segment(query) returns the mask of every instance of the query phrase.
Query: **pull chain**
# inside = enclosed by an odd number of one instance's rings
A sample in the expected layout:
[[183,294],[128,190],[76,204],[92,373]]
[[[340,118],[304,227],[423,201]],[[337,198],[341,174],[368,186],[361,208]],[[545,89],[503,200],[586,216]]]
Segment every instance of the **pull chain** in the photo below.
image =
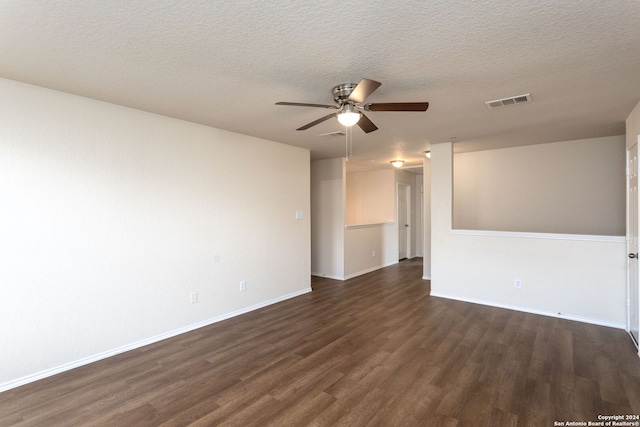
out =
[[352,132],[351,134],[352,128],[353,127],[346,127],[345,138],[345,158],[347,162],[351,156],[352,158],[353,153]]
[[348,127],[346,127],[345,130],[345,161],[347,161],[348,163],[349,157],[349,134]]

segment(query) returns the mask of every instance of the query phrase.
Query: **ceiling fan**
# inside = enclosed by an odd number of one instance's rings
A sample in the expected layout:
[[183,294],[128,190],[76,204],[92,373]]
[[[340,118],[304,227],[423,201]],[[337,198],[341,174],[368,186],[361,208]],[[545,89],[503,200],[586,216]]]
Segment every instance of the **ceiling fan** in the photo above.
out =
[[325,108],[339,111],[320,118],[297,129],[299,131],[308,129],[333,117],[337,117],[338,121],[345,126],[352,126],[356,124],[366,133],[372,132],[378,129],[376,125],[362,112],[365,111],[426,111],[429,105],[428,102],[379,103],[364,103],[365,99],[373,93],[382,83],[370,79],[362,78],[358,84],[348,83],[335,86],[332,91],[335,104],[331,105],[306,103],[284,102],[277,102],[276,105],[281,105],[311,107]]

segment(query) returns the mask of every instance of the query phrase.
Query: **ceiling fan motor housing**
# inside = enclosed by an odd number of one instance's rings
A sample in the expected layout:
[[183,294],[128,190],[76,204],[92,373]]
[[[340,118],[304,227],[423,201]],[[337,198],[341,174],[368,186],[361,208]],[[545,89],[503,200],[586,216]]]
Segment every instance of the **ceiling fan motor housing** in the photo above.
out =
[[348,98],[351,94],[357,85],[358,84],[352,83],[347,83],[336,86],[332,89],[334,100],[342,105],[342,104],[346,103]]

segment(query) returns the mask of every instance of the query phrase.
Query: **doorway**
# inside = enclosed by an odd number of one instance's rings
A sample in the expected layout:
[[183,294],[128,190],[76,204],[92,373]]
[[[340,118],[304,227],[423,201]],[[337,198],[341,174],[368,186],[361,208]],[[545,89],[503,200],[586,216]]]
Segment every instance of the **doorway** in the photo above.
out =
[[411,205],[411,186],[404,183],[397,183],[397,214],[398,236],[398,260],[402,260],[411,257],[411,253],[410,249],[411,245],[411,223],[410,219]]

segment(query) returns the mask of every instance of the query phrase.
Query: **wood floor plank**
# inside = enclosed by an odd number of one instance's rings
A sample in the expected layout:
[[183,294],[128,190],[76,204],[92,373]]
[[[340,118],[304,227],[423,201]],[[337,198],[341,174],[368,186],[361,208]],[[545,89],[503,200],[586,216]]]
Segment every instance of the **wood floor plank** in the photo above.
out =
[[429,383],[429,381],[436,373],[432,370],[426,369],[417,373],[410,386],[403,389],[405,390],[398,390],[394,387],[389,388],[385,383],[379,387],[385,391],[385,403],[376,409],[374,417],[370,420],[369,424],[373,426],[401,426],[430,425],[427,421],[435,411],[435,408],[438,404],[443,394],[443,390]]
[[[310,423],[311,426],[326,426],[349,425],[345,423],[356,418],[361,422],[350,425],[366,425],[369,418],[373,416],[367,409],[371,403],[380,401],[382,394],[376,390],[374,395],[370,395],[382,381],[387,378],[390,373],[380,366],[376,366],[356,382],[351,384],[348,390],[342,388],[337,392],[330,387],[327,392],[336,398],[336,402],[329,407]],[[366,403],[367,407],[363,407]]]
[[422,261],[415,258],[344,282],[312,277],[313,292],[51,377],[0,394],[0,427],[9,426],[154,426],[339,426],[551,426],[555,421],[596,420],[599,414],[640,414],[640,359],[626,332],[616,329],[432,297],[428,281],[422,280]]
[[316,394],[301,394],[292,399],[283,400],[282,402],[285,409],[275,414],[267,421],[266,425],[277,426],[305,426],[310,425],[315,418],[316,418],[336,401],[336,398],[324,392]]

